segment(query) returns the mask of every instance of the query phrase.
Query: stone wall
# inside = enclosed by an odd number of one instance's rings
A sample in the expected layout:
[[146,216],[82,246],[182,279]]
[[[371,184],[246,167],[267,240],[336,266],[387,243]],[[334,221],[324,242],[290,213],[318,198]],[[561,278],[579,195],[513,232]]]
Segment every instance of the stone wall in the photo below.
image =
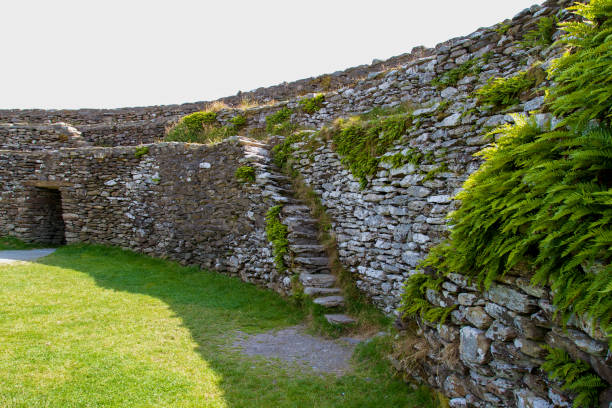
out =
[[82,137],[80,132],[75,128],[69,125],[61,123],[35,125],[25,124],[0,124],[0,149],[11,150],[49,150],[64,148],[70,148],[86,146],[89,144]]
[[[265,213],[278,199],[274,189],[267,182],[267,151],[256,142],[243,139],[234,139],[214,146],[192,145],[177,143],[164,143],[140,147],[84,148],[45,152],[30,152],[0,151],[0,235],[12,235],[29,241],[43,239],[49,242],[59,242],[50,230],[58,232],[58,226],[52,227],[53,213],[58,210],[49,203],[48,196],[55,191],[61,195],[61,214],[64,227],[63,235],[67,243],[84,242],[114,245],[238,275],[244,280],[287,293],[290,281],[275,271],[269,245],[265,236]],[[240,183],[234,174],[238,167],[249,163],[257,170],[259,177],[255,183]]]
[[[420,153],[424,160],[397,168],[383,162],[364,189],[334,151],[334,142],[315,136],[294,144],[292,166],[319,195],[333,221],[332,227],[338,243],[340,259],[353,275],[358,287],[385,312],[397,314],[403,283],[434,244],[445,238],[448,227],[444,217],[458,205],[453,199],[467,177],[480,166],[480,159],[472,155],[488,145],[487,130],[513,120],[509,113],[528,112],[542,108],[543,96],[537,95],[501,112],[478,109],[473,92],[493,76],[508,77],[539,59],[545,68],[560,51],[554,48],[525,51],[507,38],[500,38],[489,29],[453,42],[431,56],[412,62],[400,70],[393,70],[326,99],[325,110],[310,117],[311,125],[318,126],[334,117],[370,110],[373,104],[391,106],[403,102],[409,102],[417,123],[387,155]],[[571,406],[571,396],[564,392],[539,369],[547,352],[542,345],[564,348],[575,359],[586,361],[608,384],[612,383],[612,358],[605,333],[581,319],[570,320],[565,328],[555,315],[549,288],[530,287],[528,271],[507,276],[485,292],[470,284],[466,276],[450,275],[442,285],[442,295],[428,292],[428,301],[436,306],[456,306],[447,324],[437,326],[420,320],[417,335],[424,339],[425,355],[417,364],[423,369],[419,372],[398,362],[398,367],[440,389],[451,398],[451,407],[478,407],[501,406],[538,407]],[[478,75],[464,77],[454,86],[438,90],[430,84],[434,77],[468,60],[482,56],[488,52],[493,53]],[[555,121],[549,114],[537,114],[538,122]],[[609,402],[609,392],[602,396],[605,407]],[[535,13],[540,16],[552,11],[541,9]],[[523,27],[532,26],[532,20],[526,20]]]
[[[468,36],[452,39],[429,50],[419,49],[388,64],[380,63],[330,75],[331,80],[309,79],[224,99],[234,105],[238,97],[251,96],[258,101],[290,99],[244,110],[229,108],[217,112],[222,125],[238,113],[247,115],[246,133],[265,126],[265,117],[285,106],[293,110],[292,121],[304,127],[319,128],[337,118],[365,112],[377,107],[408,106],[415,120],[414,126],[388,154],[419,152],[423,160],[397,168],[383,163],[365,188],[352,176],[334,150],[333,142],[323,139],[295,145],[294,167],[320,196],[331,217],[341,260],[353,275],[358,287],[384,312],[397,315],[403,283],[432,246],[447,234],[446,215],[458,205],[453,199],[467,177],[480,166],[480,160],[472,155],[487,146],[486,132],[493,127],[513,120],[508,113],[536,111],[542,107],[543,95],[532,95],[506,111],[495,112],[478,108],[472,92],[494,76],[508,77],[540,60],[545,68],[560,51],[554,48],[524,50],[515,43],[544,16],[555,14],[570,2],[551,0],[516,15],[503,31],[499,27],[483,28]],[[60,140],[50,126],[8,125],[0,129],[0,156],[0,235],[9,234],[29,240],[45,235],[50,242],[63,236],[67,242],[87,242],[111,244],[239,275],[243,279],[287,294],[290,284],[289,274],[276,272],[264,229],[264,215],[271,206],[287,200],[271,181],[278,177],[269,163],[266,145],[236,137],[213,147],[168,143],[146,145],[148,153],[138,147],[84,148],[23,153],[15,151],[79,146],[77,137]],[[610,384],[612,359],[603,332],[576,318],[564,330],[555,316],[548,289],[529,286],[527,271],[499,280],[486,292],[477,289],[461,275],[448,276],[440,296],[430,292],[428,300],[436,305],[456,307],[446,324],[438,326],[419,321],[418,335],[425,339],[426,355],[419,363],[422,370],[411,372],[451,397],[452,407],[520,406],[525,407],[570,406],[569,398],[540,371],[544,343],[568,350],[573,357],[586,361]],[[0,111],[0,121],[24,122],[66,121],[77,126],[84,140],[93,145],[133,145],[161,140],[165,127],[184,115],[205,108],[205,102],[180,105],[110,110],[45,111],[41,110]],[[478,61],[480,71],[440,90],[430,81],[470,60]],[[311,115],[300,110],[298,95],[325,90],[323,108]],[[248,162],[257,169],[257,182],[241,184],[234,177],[235,168]],[[542,113],[537,118],[543,122],[553,118]]]

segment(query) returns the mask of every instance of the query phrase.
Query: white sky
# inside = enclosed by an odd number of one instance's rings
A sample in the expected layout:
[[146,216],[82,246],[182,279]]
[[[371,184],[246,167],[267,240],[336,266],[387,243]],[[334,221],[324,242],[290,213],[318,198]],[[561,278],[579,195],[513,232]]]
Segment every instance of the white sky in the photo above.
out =
[[210,1],[164,0],[76,0],[2,0],[0,4],[0,108],[100,108],[180,103],[214,99],[257,88],[331,72],[408,52],[416,45],[431,46],[456,36],[465,35],[513,16],[539,0],[299,0],[220,0]]

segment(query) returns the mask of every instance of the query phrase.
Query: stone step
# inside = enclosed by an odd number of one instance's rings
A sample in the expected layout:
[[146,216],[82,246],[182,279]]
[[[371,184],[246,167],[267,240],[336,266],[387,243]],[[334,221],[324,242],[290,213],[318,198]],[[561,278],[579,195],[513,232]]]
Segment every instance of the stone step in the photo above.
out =
[[356,323],[356,320],[347,315],[343,314],[325,314],[324,316],[330,324],[344,325],[345,324],[352,324]]
[[316,266],[327,267],[329,264],[329,260],[326,256],[324,257],[296,257],[294,258],[294,262],[300,265],[312,266]]
[[238,137],[239,142],[244,145],[247,146],[253,146],[263,148],[267,147],[267,144],[261,142],[256,140],[243,137]]
[[333,286],[336,281],[336,276],[329,274],[317,274],[301,273],[299,276],[301,284],[305,287],[312,287],[329,288]]
[[310,214],[310,208],[304,205],[293,205],[291,206],[287,206],[283,207],[282,212],[284,214],[299,214],[309,216]]
[[310,242],[317,237],[317,231],[313,228],[293,228],[288,225],[288,230],[289,232],[287,237],[290,242],[297,241],[297,240],[307,238]]
[[343,296],[338,295],[335,295],[331,296],[327,296],[315,298],[313,301],[314,303],[328,308],[337,307],[342,307],[345,305],[345,301]]
[[309,235],[302,235],[291,233],[289,233],[287,238],[289,242],[290,247],[292,247],[298,245],[310,245],[317,244],[317,240],[313,239],[313,235],[307,234]]
[[305,294],[312,297],[320,296],[324,295],[322,296],[336,295],[341,293],[341,289],[334,287],[329,288],[313,287],[304,287],[304,294]]
[[[296,242],[294,243],[290,240],[289,239],[289,244],[293,246],[302,247],[311,247],[320,246],[319,241],[316,239],[317,235],[310,235],[307,237],[300,237],[300,243]],[[299,248],[297,249],[301,252],[305,252],[308,248]],[[316,248],[312,248],[312,250],[319,250]],[[322,247],[324,252],[324,247]]]
[[244,158],[246,162],[251,162],[255,161],[255,162],[259,161],[263,161],[266,160],[266,157],[258,154],[254,153],[245,152]]
[[268,183],[265,187],[266,190],[274,191],[277,193],[287,195],[289,196],[293,194],[292,193],[291,190]]
[[331,274],[330,268],[327,266],[304,265],[303,265],[294,265],[291,270],[295,273],[320,274]]
[[253,154],[260,155],[266,157],[270,156],[269,155],[269,151],[267,149],[260,147],[250,145],[246,145],[244,149],[245,153],[249,154]]
[[264,175],[260,176],[260,177],[268,179],[274,182],[280,183],[284,183],[289,186],[290,180],[288,177],[281,174],[275,173],[266,172]]
[[[316,253],[325,253],[325,247],[322,245],[317,244],[307,245],[301,244],[303,245],[291,245],[291,250],[293,253],[300,254],[309,253],[307,254]],[[316,242],[313,238],[312,242]]]
[[287,216],[289,217],[284,217],[284,219],[282,220],[285,225],[292,226],[306,226],[304,225],[312,226],[316,226],[317,219],[316,221],[315,219],[308,216]]
[[300,256],[317,257],[322,257],[326,256],[326,252],[324,247],[320,245],[315,244],[307,245],[301,244],[303,245],[290,245],[290,250],[295,254]]

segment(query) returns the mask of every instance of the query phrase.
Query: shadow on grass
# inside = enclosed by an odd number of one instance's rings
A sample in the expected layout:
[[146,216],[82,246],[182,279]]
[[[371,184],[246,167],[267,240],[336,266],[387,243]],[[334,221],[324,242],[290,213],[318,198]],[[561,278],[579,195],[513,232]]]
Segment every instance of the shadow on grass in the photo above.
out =
[[[197,352],[220,376],[220,384],[228,407],[299,407],[303,406],[322,407],[341,407],[430,406],[430,394],[426,391],[412,392],[403,382],[391,378],[387,365],[379,361],[374,364],[371,359],[358,364],[355,372],[340,378],[287,370],[281,366],[247,358],[229,350],[227,346],[236,330],[258,332],[296,324],[304,320],[304,311],[294,306],[274,293],[226,276],[192,267],[183,267],[173,262],[156,259],[111,247],[83,245],[71,245],[60,249],[39,263],[79,271],[91,276],[98,287],[154,297],[167,304],[188,330],[197,345]],[[376,359],[384,359],[381,354]]]

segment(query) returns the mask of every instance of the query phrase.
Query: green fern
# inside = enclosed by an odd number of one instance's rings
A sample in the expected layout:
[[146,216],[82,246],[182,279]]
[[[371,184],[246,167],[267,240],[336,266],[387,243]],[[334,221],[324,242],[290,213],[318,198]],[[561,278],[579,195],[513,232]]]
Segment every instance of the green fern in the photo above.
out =
[[[612,106],[611,22],[612,3],[608,0],[594,0],[588,5],[578,4],[570,9],[591,21],[561,24],[568,33],[562,41],[575,48],[575,54],[568,53],[556,63],[549,77],[555,85],[549,92],[548,103],[563,120],[563,125],[551,130],[549,124],[540,129],[534,118],[515,116],[515,124],[502,126],[491,133],[497,142],[479,153],[484,162],[480,169],[469,177],[462,192],[457,195],[462,205],[449,216],[452,227],[449,240],[432,250],[425,262],[440,274],[455,272],[470,276],[478,284],[486,288],[509,271],[525,263],[533,273],[532,283],[549,285],[554,296],[553,302],[566,321],[573,315],[586,316],[599,325],[612,340],[612,300],[609,295],[612,285],[612,132],[610,110]],[[606,68],[599,65],[602,59],[608,62]],[[599,100],[602,93],[611,97]]]
[[409,277],[404,285],[401,304],[399,310],[404,317],[413,317],[418,316],[429,322],[443,324],[446,320],[451,312],[455,309],[455,305],[448,307],[434,306],[425,298],[428,290],[438,292],[441,284],[444,278],[435,278],[430,275],[422,273],[418,273]]
[[561,349],[546,347],[548,354],[540,368],[547,373],[551,380],[558,380],[563,382],[561,389],[575,394],[573,405],[574,408],[582,407],[584,408],[597,407],[599,394],[606,386],[602,379],[593,372],[588,364],[581,360],[573,361],[568,353]]
[[573,21],[558,24],[566,33],[559,42],[575,52],[566,54],[550,67],[549,74],[558,84],[550,90],[548,102],[555,115],[566,118],[561,125],[569,124],[573,126],[584,127],[592,120],[604,121],[609,123],[612,118],[612,6],[609,0],[591,0],[590,4],[577,3],[568,9],[585,20]]
[[538,22],[538,27],[535,29],[526,33],[523,38],[524,39],[518,43],[524,48],[531,48],[537,46],[550,46],[553,42],[553,36],[557,28],[558,20],[557,16],[551,16],[549,17],[542,17]]
[[504,108],[516,104],[520,102],[519,96],[525,92],[537,86],[544,78],[544,71],[540,68],[536,66],[527,71],[522,71],[513,76],[506,78],[492,78],[482,87],[474,92],[480,105],[490,105],[497,108]]

